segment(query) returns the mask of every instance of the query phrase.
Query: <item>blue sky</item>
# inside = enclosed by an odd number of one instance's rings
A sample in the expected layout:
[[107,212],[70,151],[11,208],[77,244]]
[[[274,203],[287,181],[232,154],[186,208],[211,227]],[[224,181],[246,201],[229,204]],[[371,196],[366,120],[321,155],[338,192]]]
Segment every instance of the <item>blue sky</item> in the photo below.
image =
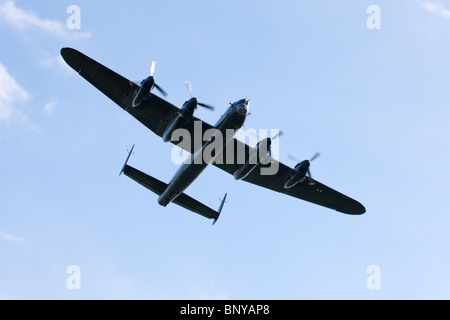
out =
[[[449,299],[449,212],[447,204],[450,176],[447,167],[450,157],[448,148],[450,105],[450,1],[278,1],[215,1],[165,2],[47,1],[0,1],[0,182],[0,299]],[[148,77],[152,59],[159,62],[155,75],[174,105],[181,105],[189,96],[183,83],[191,80],[195,96],[216,107],[216,111],[197,110],[198,117],[214,124],[230,102],[246,97],[251,98],[251,114],[244,128],[284,130],[280,143],[280,159],[294,167],[287,154],[306,160],[319,149],[323,156],[313,163],[312,174],[318,180],[362,202],[368,210],[364,216],[350,217],[242,182],[211,166],[188,188],[187,193],[214,208],[219,206],[219,198],[228,192],[228,198],[220,221],[212,228],[209,221],[174,205],[162,209],[157,203],[157,196],[125,177],[117,176],[132,144],[137,144],[130,165],[168,182],[178,168],[169,160],[172,149],[62,63],[58,52],[64,46],[74,47],[132,80]],[[66,25],[68,6],[74,4],[81,9],[81,30],[69,30]],[[367,29],[368,6],[377,4],[381,13],[381,30]],[[68,266],[79,266],[81,290],[67,289]],[[378,266],[381,288],[370,290],[367,285],[369,266]]]

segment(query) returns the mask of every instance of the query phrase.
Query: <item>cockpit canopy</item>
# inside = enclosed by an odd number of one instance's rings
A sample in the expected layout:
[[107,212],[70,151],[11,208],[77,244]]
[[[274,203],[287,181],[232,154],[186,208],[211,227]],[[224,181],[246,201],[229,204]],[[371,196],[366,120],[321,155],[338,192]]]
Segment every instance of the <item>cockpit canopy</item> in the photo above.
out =
[[242,99],[234,103],[231,104],[233,105],[247,104],[251,101],[246,99],[246,98],[244,99]]

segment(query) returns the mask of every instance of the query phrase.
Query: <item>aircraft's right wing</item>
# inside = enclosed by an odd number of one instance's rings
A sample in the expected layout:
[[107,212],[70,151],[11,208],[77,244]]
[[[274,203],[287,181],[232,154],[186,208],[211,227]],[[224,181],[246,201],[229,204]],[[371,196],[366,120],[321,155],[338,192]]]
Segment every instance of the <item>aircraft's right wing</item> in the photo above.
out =
[[[61,54],[66,63],[77,72],[85,79],[123,109],[139,121],[158,136],[162,137],[166,129],[176,114],[180,112],[180,109],[169,102],[159,97],[153,93],[136,108],[132,107],[133,98],[135,93],[140,87],[133,82],[82,53],[72,48],[62,48]],[[183,128],[187,130],[193,137],[194,129],[194,122],[202,122],[202,133],[209,129],[213,128],[213,126],[195,117],[191,121],[185,124]],[[191,144],[182,143],[181,147],[189,152],[193,151],[194,139],[192,139]]]
[[145,100],[139,108],[132,108],[132,102],[134,94],[139,87],[138,85],[122,76],[82,53],[72,48],[62,48],[61,54],[66,63],[90,83],[126,111],[159,136],[162,136],[164,131],[179,109],[167,101],[154,94],[150,95],[149,99]]

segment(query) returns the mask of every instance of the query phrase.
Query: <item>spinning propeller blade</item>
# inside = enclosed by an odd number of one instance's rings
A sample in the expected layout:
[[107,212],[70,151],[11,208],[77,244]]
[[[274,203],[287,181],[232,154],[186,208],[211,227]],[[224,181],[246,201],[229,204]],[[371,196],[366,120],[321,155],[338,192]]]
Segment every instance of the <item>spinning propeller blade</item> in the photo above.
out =
[[291,160],[299,163],[300,162],[302,161],[293,156],[289,154],[288,153],[287,158]]
[[150,77],[151,76],[153,77],[156,67],[157,61],[152,61],[151,69],[150,73]]
[[283,131],[279,130],[280,131],[271,138],[273,140],[280,138],[284,133]]
[[[193,96],[192,85],[190,81],[185,81],[184,83],[186,88],[188,91],[191,97],[191,98],[195,98]],[[200,103],[199,101],[198,106],[200,106],[213,111],[215,110],[215,107],[212,106],[204,103]]]
[[211,110],[214,111],[215,109],[214,107],[203,103],[198,103],[198,105]]
[[[316,152],[311,158],[309,161],[310,164],[319,157],[321,156],[321,154],[320,152]],[[293,156],[289,154],[288,153],[287,158],[298,163],[302,162],[302,161]],[[312,176],[309,166],[307,172],[308,178],[309,176],[312,180]]]
[[192,99],[193,96],[192,95],[192,85],[190,81],[186,81],[185,83],[184,81],[185,86],[189,93]]
[[[273,141],[281,137],[284,133],[283,131],[279,130],[278,133],[275,134],[271,139],[271,141]],[[271,158],[272,155],[272,144],[270,144],[269,148],[268,153]]]
[[156,61],[152,61],[152,63],[150,73],[150,77],[147,78],[142,81],[133,81],[136,83],[140,83],[141,88],[145,89],[145,91],[148,91],[149,97],[153,88],[156,88],[163,96],[167,97],[168,95],[166,91],[162,89],[159,85],[155,83],[155,80],[154,75],[157,63]]
[[316,152],[312,158],[311,157],[310,162],[314,161],[316,159],[321,156],[320,152]]
[[160,90],[160,93],[166,97],[168,96],[167,92],[163,90],[160,86],[155,83],[154,86],[159,92]]

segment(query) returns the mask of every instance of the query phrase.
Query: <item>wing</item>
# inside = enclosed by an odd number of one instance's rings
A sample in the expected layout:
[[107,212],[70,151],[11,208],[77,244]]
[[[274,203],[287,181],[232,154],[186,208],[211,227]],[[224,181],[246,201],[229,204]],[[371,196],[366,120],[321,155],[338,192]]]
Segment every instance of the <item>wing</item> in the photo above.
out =
[[[285,189],[284,186],[287,178],[293,169],[286,165],[272,158],[269,158],[269,164],[264,166],[261,165],[254,169],[244,180],[244,181],[284,194],[313,203],[344,213],[354,215],[364,214],[366,210],[362,204],[355,200],[315,180],[311,179],[309,181],[300,183],[289,189]],[[220,164],[214,163],[215,166],[233,175],[236,170],[243,164],[235,157],[234,161],[224,161]],[[226,147],[229,148],[235,148],[233,154],[237,155],[240,150],[245,150],[246,160],[252,148],[239,140],[234,139],[233,144]],[[272,166],[278,167],[276,174],[270,175],[262,175],[260,168]]]
[[157,135],[162,136],[165,129],[173,117],[179,110],[177,107],[153,94],[146,100],[142,104],[139,108],[132,108],[132,102],[134,94],[139,87],[138,85],[120,75],[87,56],[77,50],[70,48],[62,48],[61,54],[66,63],[84,78],[118,105],[134,117]]
[[[62,48],[61,54],[66,63],[77,72],[86,80],[126,111],[157,135],[161,137],[169,124],[180,109],[167,101],[153,94],[137,108],[132,108],[132,101],[135,93],[140,87],[136,84],[75,49],[69,48]],[[194,130],[194,121],[200,121],[202,124],[202,132],[212,128],[213,126],[195,117],[182,127],[193,134]],[[185,141],[174,141],[177,145],[181,142],[180,146],[189,152],[193,151],[194,141],[187,145]]]
[[287,189],[284,188],[284,184],[292,169],[281,163],[279,163],[279,169],[277,174],[272,176],[268,175],[260,175],[259,170],[255,170],[247,177],[246,181],[282,193],[338,211],[344,213],[354,215],[359,215],[364,214],[366,210],[363,205],[353,199],[313,179],[298,184],[291,188]]

